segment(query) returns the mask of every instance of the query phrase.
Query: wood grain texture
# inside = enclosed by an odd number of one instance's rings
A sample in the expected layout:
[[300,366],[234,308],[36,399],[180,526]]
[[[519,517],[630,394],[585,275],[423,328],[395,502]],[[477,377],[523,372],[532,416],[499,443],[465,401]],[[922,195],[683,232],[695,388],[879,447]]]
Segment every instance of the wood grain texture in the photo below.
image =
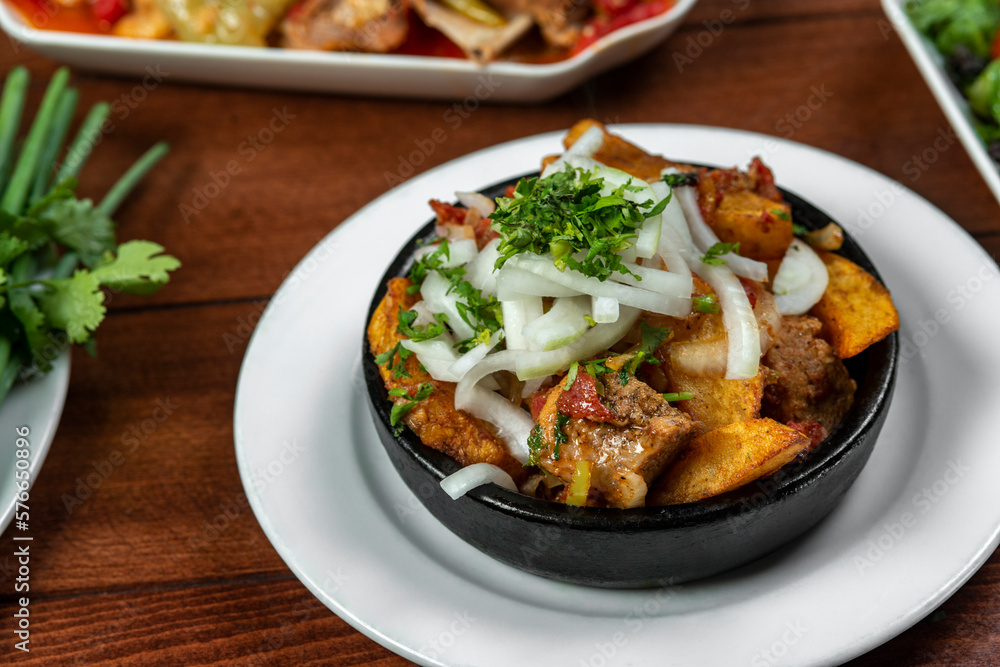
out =
[[[197,86],[166,79],[137,102],[135,80],[75,72],[72,80],[82,93],[78,119],[96,100],[116,101],[112,130],[94,153],[81,188],[97,198],[142,151],[160,138],[171,142],[172,152],[120,209],[120,237],[155,239],[181,258],[185,266],[166,289],[149,300],[110,294],[111,314],[100,330],[98,360],[74,352],[70,392],[58,434],[32,494],[32,526],[36,540],[32,567],[32,654],[15,653],[6,623],[0,663],[37,665],[162,665],[193,664],[398,666],[409,663],[361,635],[325,608],[289,573],[247,507],[233,451],[232,412],[237,376],[249,334],[267,299],[306,252],[337,225],[401,178],[415,175],[470,152],[539,132],[564,129],[583,115],[611,123],[662,122],[716,125],[782,136],[846,156],[901,182],[939,207],[973,235],[994,258],[1000,253],[1000,211],[897,38],[887,27],[877,0],[702,0],[677,33],[648,55],[540,106],[482,104],[465,115],[451,103],[342,97]],[[1000,650],[1000,553],[995,555],[936,612],[903,634],[849,664],[858,666],[993,665]],[[36,105],[56,64],[0,39],[0,63],[24,63],[34,75],[29,97]],[[15,607],[11,533],[0,538],[0,617],[9,619]],[[446,136],[429,150],[419,150],[437,129]]]

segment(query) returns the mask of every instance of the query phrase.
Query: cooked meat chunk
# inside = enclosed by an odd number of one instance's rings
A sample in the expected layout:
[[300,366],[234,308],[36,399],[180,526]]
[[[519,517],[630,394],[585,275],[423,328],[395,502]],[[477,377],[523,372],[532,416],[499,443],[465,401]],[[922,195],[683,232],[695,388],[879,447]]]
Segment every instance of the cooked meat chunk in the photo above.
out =
[[761,414],[783,423],[800,423],[817,422],[827,434],[841,420],[851,406],[856,386],[842,361],[834,356],[830,345],[818,336],[822,326],[819,320],[810,316],[787,316],[782,318],[782,328],[778,339],[761,361],[775,373],[775,381],[766,387]]
[[440,31],[463,50],[469,57],[478,62],[483,63],[494,60],[505,50],[524,35],[532,27],[532,19],[526,12],[510,16],[503,25],[495,26],[488,25],[475,21],[436,2],[425,0],[413,0],[413,7],[425,24]]
[[[405,417],[405,422],[425,444],[452,457],[463,467],[480,462],[491,463],[505,469],[518,484],[527,477],[525,468],[510,454],[505,445],[496,435],[493,426],[454,407],[454,383],[438,381],[421,369],[415,355],[405,360],[407,377],[395,377],[393,371],[385,366],[379,368],[387,389],[406,388],[412,396],[421,384],[428,382],[435,388],[428,397],[416,404]],[[386,295],[376,310],[367,330],[368,340],[375,356],[393,349],[403,337],[397,332],[399,309],[410,309],[419,297],[405,293],[411,280],[396,277],[389,282]],[[391,397],[397,403],[408,402],[406,397]],[[400,362],[397,355],[387,366]]]
[[307,0],[290,11],[283,22],[284,46],[291,48],[374,52],[385,53],[399,46],[406,38],[408,26],[405,10],[400,0]]
[[575,44],[580,34],[582,23],[588,12],[589,4],[575,0],[491,0],[491,4],[500,9],[507,15],[529,13],[540,28],[543,37],[550,45],[561,48],[568,48]]
[[[539,453],[539,466],[568,483],[571,481],[576,461],[583,460],[592,462],[591,488],[599,492],[609,505],[622,508],[641,506],[644,502],[649,483],[658,476],[690,439],[694,422],[683,413],[669,405],[662,396],[632,376],[624,386],[615,375],[605,376],[603,405],[618,417],[615,421],[595,421],[590,417],[570,417],[559,409],[560,398],[564,391],[563,383],[558,383],[549,393],[537,421],[541,425],[544,446]],[[566,440],[556,445],[556,426],[564,423],[562,430]],[[587,374],[581,369],[577,378]]]

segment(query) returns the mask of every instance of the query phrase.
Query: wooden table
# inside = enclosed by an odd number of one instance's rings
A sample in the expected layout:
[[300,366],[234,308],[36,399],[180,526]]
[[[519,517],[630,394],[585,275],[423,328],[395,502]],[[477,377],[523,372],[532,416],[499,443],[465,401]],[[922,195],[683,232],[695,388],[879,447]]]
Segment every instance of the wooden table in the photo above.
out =
[[[76,72],[82,109],[99,100],[117,101],[113,130],[88,165],[81,191],[98,195],[151,143],[165,138],[173,151],[119,211],[120,237],[156,239],[185,263],[167,288],[147,299],[115,295],[99,335],[99,358],[75,351],[67,404],[57,436],[31,495],[33,544],[31,578],[31,654],[16,652],[10,629],[14,603],[10,530],[0,540],[1,661],[20,664],[268,664],[401,665],[407,662],[359,633],[317,601],[284,565],[247,508],[234,457],[232,415],[237,375],[250,331],[263,306],[298,260],[339,222],[388,188],[386,178],[419,139],[442,127],[448,103],[222,89],[166,81],[137,102],[128,96],[138,82]],[[568,126],[584,115],[608,122],[676,122],[725,126],[778,135],[787,134],[786,118],[821,88],[828,98],[793,133],[792,139],[832,151],[900,180],[949,214],[995,256],[1000,247],[1000,209],[962,148],[955,143],[915,179],[904,166],[950,127],[874,0],[702,0],[678,33],[650,54],[542,106],[483,106],[447,134],[416,173],[496,143]],[[996,555],[931,617],[851,665],[995,665],[1000,646],[1000,560]],[[56,63],[0,42],[4,73],[15,63],[24,63],[33,74],[31,101],[35,105]],[[679,74],[673,56],[734,6],[736,18]],[[199,211],[186,217],[181,209],[234,159],[242,170]],[[287,112],[287,126],[249,162],[239,146],[271,121],[275,109]],[[129,452],[98,485],[91,473],[107,468],[116,450]],[[208,528],[220,515],[230,518],[217,533]]]

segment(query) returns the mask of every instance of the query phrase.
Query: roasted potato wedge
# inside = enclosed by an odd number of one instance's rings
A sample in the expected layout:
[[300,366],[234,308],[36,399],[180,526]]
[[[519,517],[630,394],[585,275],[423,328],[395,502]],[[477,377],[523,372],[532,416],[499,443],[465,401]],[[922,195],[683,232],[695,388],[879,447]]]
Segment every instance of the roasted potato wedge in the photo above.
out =
[[818,318],[823,324],[823,334],[829,341],[837,357],[843,359],[854,356],[899,328],[899,318],[888,290],[864,269],[842,256],[823,251],[817,251],[829,270],[829,283],[821,300],[811,309],[810,314]]
[[708,432],[691,441],[681,456],[655,483],[647,497],[647,505],[668,505],[692,502],[731,491],[774,472],[795,458],[798,453],[810,444],[809,438],[798,431],[766,418],[733,423]]
[[699,423],[697,434],[702,434],[733,423],[758,418],[765,386],[766,369],[762,366],[756,377],[742,380],[730,380],[722,378],[692,376],[673,368],[668,369],[668,382],[672,392],[689,392],[694,395],[692,399],[675,403],[675,405]]
[[740,246],[739,254],[761,261],[782,259],[793,239],[793,232],[790,207],[787,203],[767,199],[751,191],[738,191],[725,194],[714,213],[714,229],[720,240],[729,243],[738,242]]
[[658,181],[663,168],[674,166],[686,172],[690,168],[673,162],[659,155],[653,155],[634,145],[619,136],[608,133],[602,124],[592,119],[578,121],[570,130],[564,140],[564,144],[568,149],[590,128],[596,126],[601,128],[604,133],[604,140],[602,146],[593,157],[607,166],[619,169],[648,182]]

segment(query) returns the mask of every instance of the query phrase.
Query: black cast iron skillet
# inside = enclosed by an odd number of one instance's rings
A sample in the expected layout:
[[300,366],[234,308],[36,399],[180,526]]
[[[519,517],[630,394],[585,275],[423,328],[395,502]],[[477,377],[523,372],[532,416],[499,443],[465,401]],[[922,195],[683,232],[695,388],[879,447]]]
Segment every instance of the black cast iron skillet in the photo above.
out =
[[[391,404],[366,338],[362,343],[365,379],[374,423],[387,453],[406,484],[438,520],[459,536],[494,559],[537,575],[572,583],[604,587],[641,587],[680,583],[714,575],[753,561],[798,537],[825,517],[845,494],[868,459],[884,421],[893,392],[898,356],[898,335],[894,333],[845,363],[858,386],[853,406],[844,419],[816,449],[770,476],[731,494],[684,505],[628,509],[575,507],[529,497],[489,483],[454,501],[440,489],[439,481],[459,468],[453,459],[422,444],[408,428],[397,437],[389,425]],[[384,296],[388,279],[407,274],[417,244],[434,237],[433,219],[408,241],[384,274],[372,299],[368,321]],[[783,190],[796,222],[814,230],[827,224],[831,218],[802,198]],[[853,239],[846,237],[840,253],[882,281],[871,262]],[[485,196],[499,197],[515,179],[484,189]]]

